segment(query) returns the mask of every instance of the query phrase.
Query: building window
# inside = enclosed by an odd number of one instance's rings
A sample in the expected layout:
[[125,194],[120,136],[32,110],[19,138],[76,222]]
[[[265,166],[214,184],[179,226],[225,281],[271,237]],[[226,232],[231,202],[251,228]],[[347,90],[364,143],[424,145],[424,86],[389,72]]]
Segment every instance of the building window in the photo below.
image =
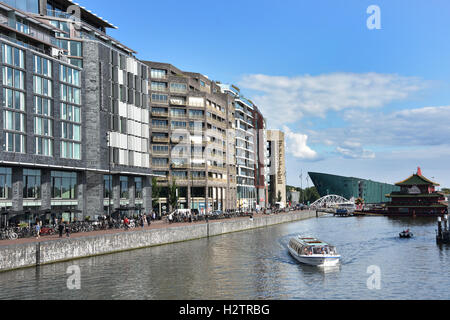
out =
[[140,177],[135,177],[135,198],[138,199],[143,199],[143,179]]
[[69,62],[70,64],[79,68],[83,68],[83,60],[81,59],[73,58],[69,58]]
[[112,177],[109,175],[104,175],[104,198],[107,199],[112,198]]
[[159,94],[152,94],[152,102],[161,103],[168,103],[168,97],[167,95]]
[[173,177],[179,179],[186,179],[187,177],[187,172],[185,171],[173,171],[172,174]]
[[80,160],[81,160],[81,144],[72,142],[65,141],[61,141],[61,158]]
[[39,1],[37,0],[5,0],[4,2],[9,5],[20,10],[27,12],[31,12],[37,14],[39,13]]
[[4,85],[18,89],[24,90],[25,86],[24,83],[25,79],[25,75],[24,72],[13,68],[7,67],[3,67],[3,85]]
[[61,84],[61,100],[70,103],[72,103],[80,105],[81,103],[81,91],[79,88],[75,88],[64,84]]
[[14,133],[4,132],[3,135],[3,142],[4,140],[3,150],[7,152],[24,153],[26,152],[26,139],[25,135]]
[[52,199],[77,199],[77,172],[71,172],[51,171],[52,187]]
[[53,136],[53,121],[50,119],[45,118],[35,117],[34,126],[34,131],[35,135],[38,135],[50,137]]
[[129,194],[128,187],[128,177],[121,176],[120,179],[120,198],[123,199],[128,199]]
[[20,49],[10,46],[6,44],[2,44],[2,60],[4,64],[8,64],[16,67],[24,69],[24,51]]
[[41,75],[48,77],[52,77],[52,64],[50,60],[35,55],[34,58],[34,72]]
[[169,146],[165,145],[153,145],[152,147],[152,151],[155,153],[168,153],[169,151]]
[[170,91],[172,92],[179,93],[183,93],[187,92],[187,85],[182,83],[171,83],[170,86]]
[[53,156],[53,140],[48,138],[39,137],[35,137],[35,144],[36,153],[37,155],[48,156]]
[[74,124],[65,122],[61,122],[61,129],[62,127],[61,134],[61,138],[71,140],[77,141],[81,141],[81,126],[79,125]]
[[166,79],[167,77],[167,72],[166,70],[158,69],[151,69],[151,77],[153,78]]
[[36,170],[24,169],[23,172],[23,198],[26,199],[39,199],[40,197],[41,185],[41,172],[40,170]]
[[35,96],[35,113],[39,115],[50,117],[52,117],[52,108],[51,103],[52,103],[50,99],[48,99],[41,97]]
[[69,38],[70,36],[70,29],[68,23],[64,21],[53,20],[48,22],[51,22],[49,23],[61,30],[67,32],[65,33],[55,33],[56,37],[62,37]]
[[152,81],[151,84],[151,90],[156,91],[167,91],[168,85],[166,82],[156,82]]
[[25,111],[25,94],[22,92],[11,89],[5,88],[3,88],[3,98],[2,96],[3,107],[8,108]]
[[81,108],[70,104],[61,103],[61,119],[64,120],[79,123],[81,123]]
[[186,111],[187,110],[183,109],[172,108],[170,112],[171,116],[178,117],[184,117],[182,118],[186,117]]
[[25,114],[8,110],[3,110],[3,128],[6,130],[10,130],[14,131],[25,132]]
[[152,165],[156,167],[164,167],[168,166],[168,159],[166,158],[152,158]]
[[60,81],[68,83],[76,86],[80,86],[80,71],[66,66],[61,65],[60,68]]
[[1,167],[0,170],[0,199],[11,199],[12,193],[12,170],[11,168],[7,168]]
[[33,76],[33,81],[34,93],[45,96],[50,97],[52,97],[52,81],[38,76]]
[[152,122],[152,126],[158,128],[167,128],[168,124],[168,121],[164,120],[157,120],[153,119]]

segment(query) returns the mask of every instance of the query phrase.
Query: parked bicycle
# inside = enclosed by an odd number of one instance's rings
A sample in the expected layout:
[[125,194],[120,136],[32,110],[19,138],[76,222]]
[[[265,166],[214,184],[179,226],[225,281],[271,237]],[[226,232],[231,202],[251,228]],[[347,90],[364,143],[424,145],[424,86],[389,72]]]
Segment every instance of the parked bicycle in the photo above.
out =
[[0,239],[3,240],[16,240],[18,239],[18,235],[13,229],[10,228],[6,229],[0,230]]

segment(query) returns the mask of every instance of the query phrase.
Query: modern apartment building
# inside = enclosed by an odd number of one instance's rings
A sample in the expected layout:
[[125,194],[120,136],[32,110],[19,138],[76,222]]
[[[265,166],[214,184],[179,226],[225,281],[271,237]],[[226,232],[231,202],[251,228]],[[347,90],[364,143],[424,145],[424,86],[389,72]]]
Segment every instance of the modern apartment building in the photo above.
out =
[[239,88],[233,85],[223,84],[219,84],[222,92],[226,93],[233,98],[235,109],[235,121],[234,125],[236,145],[236,167],[238,208],[244,210],[260,208],[266,208],[268,204],[267,197],[268,192],[266,180],[268,179],[266,168],[268,163],[266,159],[266,138],[265,133],[266,123],[262,114],[254,103],[244,97],[241,93]]
[[276,130],[266,130],[267,142],[267,146],[268,156],[270,160],[269,167],[269,189],[268,191],[270,204],[273,205],[277,202],[281,202],[286,205],[286,175],[285,152],[285,135],[282,131]]
[[169,187],[174,181],[179,190],[179,197],[178,208],[197,209],[201,212],[217,210],[235,209],[236,199],[236,181],[234,152],[234,139],[229,136],[231,127],[234,122],[234,108],[232,99],[227,95],[221,92],[217,84],[201,74],[182,71],[169,64],[154,62],[145,62],[149,69],[150,86],[149,90],[151,110],[151,139],[152,161],[151,165],[158,180],[158,184],[162,189],[159,201],[153,203],[160,212],[169,210]]
[[46,213],[46,219],[62,216],[66,219],[80,218],[116,212],[129,213],[150,212],[152,208],[151,192],[150,137],[148,86],[149,68],[134,57],[135,52],[107,35],[106,30],[115,26],[69,0],[8,0],[0,3],[1,83],[0,95],[2,111],[0,119],[0,136],[2,147],[0,154],[0,205],[12,215],[27,215],[30,219]]
[[255,178],[255,184],[257,195],[257,201],[258,207],[262,209],[269,207],[269,196],[268,192],[269,180],[270,177],[269,172],[270,159],[269,155],[269,151],[267,149],[267,142],[266,121],[259,109],[255,107],[254,116],[255,121],[256,141],[256,147]]

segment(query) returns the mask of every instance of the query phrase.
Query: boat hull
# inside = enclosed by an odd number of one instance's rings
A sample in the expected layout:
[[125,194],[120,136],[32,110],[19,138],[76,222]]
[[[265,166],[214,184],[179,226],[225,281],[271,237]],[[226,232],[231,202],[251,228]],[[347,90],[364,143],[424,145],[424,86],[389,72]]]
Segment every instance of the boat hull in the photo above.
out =
[[292,256],[300,263],[314,266],[336,266],[340,261],[340,256],[324,256],[320,255],[302,256],[297,254],[294,250],[289,247],[289,251]]

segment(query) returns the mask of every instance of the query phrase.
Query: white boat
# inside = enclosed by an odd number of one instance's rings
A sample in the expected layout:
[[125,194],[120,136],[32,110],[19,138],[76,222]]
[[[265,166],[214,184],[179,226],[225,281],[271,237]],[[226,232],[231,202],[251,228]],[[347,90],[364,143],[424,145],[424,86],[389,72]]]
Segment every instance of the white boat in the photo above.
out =
[[288,248],[290,253],[295,259],[301,263],[316,266],[335,266],[339,263],[341,256],[337,254],[336,248],[322,241],[315,238],[298,236],[291,239],[289,243]]

